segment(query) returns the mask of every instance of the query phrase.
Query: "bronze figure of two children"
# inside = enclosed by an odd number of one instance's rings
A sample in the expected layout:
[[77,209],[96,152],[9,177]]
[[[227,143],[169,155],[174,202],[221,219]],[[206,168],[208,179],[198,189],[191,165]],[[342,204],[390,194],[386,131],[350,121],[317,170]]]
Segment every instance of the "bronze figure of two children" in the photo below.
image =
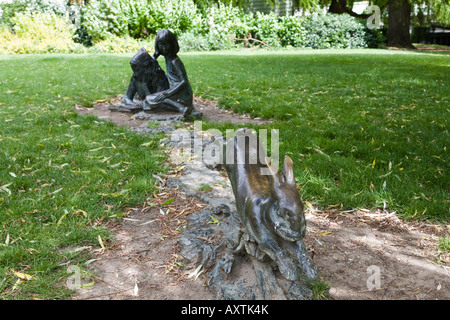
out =
[[[142,47],[133,57],[130,62],[133,73],[126,94],[122,98],[123,103],[118,106],[111,106],[109,110],[126,112],[149,111],[171,111],[180,112],[186,119],[190,116],[193,110],[193,92],[187,76],[185,68],[182,62],[177,55],[179,51],[179,45],[175,35],[166,28],[158,32],[155,41],[155,50],[153,57]],[[156,60],[161,55],[165,57],[166,69],[167,74],[162,70]],[[133,100],[137,93],[142,102]]]

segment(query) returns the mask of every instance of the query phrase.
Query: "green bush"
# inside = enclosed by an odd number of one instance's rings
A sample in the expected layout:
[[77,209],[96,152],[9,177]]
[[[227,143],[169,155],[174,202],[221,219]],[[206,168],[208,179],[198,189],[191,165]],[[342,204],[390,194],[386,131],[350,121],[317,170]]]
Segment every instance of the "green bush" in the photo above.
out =
[[278,35],[282,46],[304,47],[305,45],[306,36],[307,32],[303,25],[303,20],[297,17],[293,16],[285,16],[280,19],[281,28],[279,28]]
[[277,47],[281,45],[281,42],[279,36],[279,32],[282,27],[279,22],[279,18],[273,13],[265,14],[258,12],[254,16],[254,21],[253,34],[255,38],[262,41],[267,45],[271,47]]
[[232,36],[234,38],[243,38],[252,30],[252,26],[248,24],[253,22],[248,20],[248,16],[240,9],[230,4],[227,5],[219,2],[216,6],[213,5],[208,8],[203,19],[204,21],[203,25],[204,29],[203,31],[223,38]]
[[[74,5],[66,9],[66,13],[62,14],[63,9],[54,8],[44,5],[49,1],[33,0],[28,3],[23,0],[12,1],[11,8],[32,8],[8,18],[4,25],[10,26],[11,32],[4,26],[0,32],[0,53],[79,52],[88,51],[81,44],[90,47],[89,51],[100,52],[132,52],[138,49],[141,40],[151,41],[156,33],[163,28],[171,29],[178,37],[184,51],[201,50],[217,50],[230,49],[244,45],[260,45],[272,48],[280,47],[343,48],[354,48],[377,47],[384,40],[378,30],[369,30],[362,21],[345,14],[341,15],[329,14],[305,17],[288,16],[278,17],[273,13],[246,13],[241,9],[231,4],[224,4],[220,2],[204,7],[200,10],[192,0],[91,0],[85,8],[75,7],[76,11],[73,15]],[[247,40],[249,35],[259,41],[253,42]]]
[[162,29],[170,29],[174,34],[178,35],[184,32],[196,32],[200,31],[202,23],[202,17],[198,12],[196,6],[192,0],[153,0],[148,4],[150,5],[149,10],[150,14],[148,28],[151,33],[155,34]]
[[5,24],[11,27],[12,25],[10,19],[14,17],[15,13],[20,12],[43,13],[54,13],[60,16],[63,16],[68,13],[67,1],[61,0],[57,1],[47,0],[11,0],[9,1],[0,1],[0,24]]
[[178,37],[179,44],[182,51],[207,51],[211,50],[211,48],[207,37],[201,34],[195,34],[191,32],[187,32],[182,34]]
[[182,51],[205,51],[228,50],[236,47],[236,45],[233,36],[229,34],[217,34],[209,33],[205,35],[197,33],[192,33],[188,32],[180,35],[178,40]]
[[147,37],[150,33],[148,24],[151,18],[149,8],[149,4],[148,0],[132,0],[124,3],[124,7],[125,13],[128,19],[128,35],[134,38],[143,38]]
[[145,40],[139,40],[129,37],[120,37],[112,35],[107,38],[99,41],[92,46],[87,50],[90,53],[127,53],[136,52],[142,47],[144,47],[150,52],[154,50],[154,38],[149,38]]
[[[369,47],[366,33],[368,32],[368,28],[363,23],[352,17],[346,14],[328,14],[324,15],[320,15],[307,17],[304,22],[304,27],[306,31],[305,38],[305,46],[317,49],[338,48],[364,48]],[[372,47],[375,44],[371,43]]]
[[309,47],[317,49],[336,48],[357,48],[378,47],[383,40],[381,34],[378,30],[371,30],[366,27],[364,22],[347,15],[327,14],[302,18],[294,16],[277,17],[274,13],[266,14],[261,13],[251,14],[244,14],[242,10],[230,5],[219,4],[206,10],[201,34],[190,32],[180,35],[183,49],[187,51],[196,50],[216,50],[233,48],[250,33],[254,39],[262,41],[263,45],[272,48],[289,46],[294,47]]
[[23,13],[17,13],[9,20],[13,24],[12,31],[4,25],[0,30],[0,53],[6,54],[13,53],[32,53],[81,52],[84,50],[82,45],[74,43],[72,39],[74,32],[73,26],[67,24],[65,19],[53,13],[32,13],[27,12]]
[[219,2],[217,5],[212,5],[205,9],[201,21],[197,24],[197,28],[180,35],[179,39],[181,48],[186,51],[221,50],[231,49],[237,47],[240,39],[244,39],[245,36],[252,31],[253,26],[250,24],[254,22],[240,9],[230,4],[224,4]]
[[83,14],[84,20],[83,25],[86,29],[88,34],[92,37],[93,42],[106,39],[111,35],[120,36],[125,36],[129,34],[128,23],[128,17],[126,16],[127,8],[123,1],[107,0],[95,0],[90,1]]
[[136,38],[144,38],[157,33],[160,29],[168,28],[177,35],[187,31],[194,32],[201,28],[202,18],[192,0],[99,0],[89,1],[89,5],[85,8],[83,25],[94,42],[107,39],[110,35],[117,36],[130,36]]

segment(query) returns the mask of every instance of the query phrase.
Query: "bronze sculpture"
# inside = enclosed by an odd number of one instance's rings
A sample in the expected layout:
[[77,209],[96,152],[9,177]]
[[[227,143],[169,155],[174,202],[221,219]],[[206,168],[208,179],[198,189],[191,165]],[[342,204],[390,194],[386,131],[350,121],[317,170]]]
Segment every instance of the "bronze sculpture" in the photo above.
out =
[[170,89],[169,89],[146,96],[144,103],[144,110],[154,110],[159,108],[163,108],[169,110],[178,111],[186,117],[191,114],[193,107],[193,92],[188,79],[185,68],[183,64],[177,55],[179,48],[178,42],[174,34],[166,29],[162,29],[157,35],[155,41],[155,51],[154,56],[156,60],[159,55],[163,55],[165,59],[167,76],[170,84]]
[[[266,156],[263,164],[260,160],[252,161],[251,156],[265,153],[259,139],[252,139],[253,134],[247,129],[239,129],[235,137],[227,141],[224,152],[224,165],[231,183],[236,202],[236,207],[245,230],[237,251],[244,249],[251,255],[261,261],[267,256],[275,262],[284,278],[294,281],[305,276],[311,279],[316,278],[316,270],[302,240],[306,230],[306,222],[303,209],[303,205],[295,181],[292,160],[286,155],[281,174],[272,168]],[[271,175],[263,175],[261,169],[269,169]],[[256,141],[256,143],[244,142],[247,136],[249,141]]]
[[133,100],[137,94],[140,99],[145,99],[145,97],[153,93],[162,91],[169,88],[169,82],[164,72],[160,67],[156,60],[151,56],[148,53],[144,48],[142,48],[131,58],[130,65],[133,71],[126,94],[121,99],[123,104],[116,106],[112,106],[108,109],[115,111],[130,112],[139,111],[143,109],[142,103]]
[[[177,55],[179,49],[179,45],[177,39],[173,33],[166,29],[164,29],[158,32],[155,41],[155,51],[152,58],[143,47],[142,47],[130,61],[133,72],[126,94],[122,99],[122,105],[108,107],[111,111],[134,112],[142,110],[147,111],[173,111],[180,112],[186,119],[192,114],[193,108],[193,93],[184,65]],[[163,71],[156,60],[161,54],[165,57],[167,76]],[[137,93],[143,101],[142,103],[132,100]],[[196,112],[194,116],[199,117],[202,113]]]

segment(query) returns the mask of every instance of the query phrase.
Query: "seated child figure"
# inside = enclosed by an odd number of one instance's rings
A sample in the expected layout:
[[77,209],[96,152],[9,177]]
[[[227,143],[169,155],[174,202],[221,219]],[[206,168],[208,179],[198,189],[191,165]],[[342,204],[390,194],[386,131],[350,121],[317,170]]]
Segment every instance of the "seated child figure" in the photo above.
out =
[[173,111],[177,111],[183,114],[185,118],[189,116],[193,109],[193,92],[188,79],[185,68],[183,64],[177,55],[179,48],[178,42],[174,34],[166,29],[162,29],[157,35],[155,41],[155,51],[154,55],[155,61],[161,54],[165,57],[167,77],[170,85],[169,89],[154,93],[146,96],[143,107],[146,111],[159,109],[160,108]]
[[164,72],[154,58],[149,55],[145,48],[141,48],[131,59],[130,63],[133,73],[127,90],[125,96],[122,97],[122,102],[125,104],[122,109],[138,110],[142,109],[142,105],[132,100],[136,94],[142,99],[151,94],[156,92],[163,91],[169,88],[169,82]]

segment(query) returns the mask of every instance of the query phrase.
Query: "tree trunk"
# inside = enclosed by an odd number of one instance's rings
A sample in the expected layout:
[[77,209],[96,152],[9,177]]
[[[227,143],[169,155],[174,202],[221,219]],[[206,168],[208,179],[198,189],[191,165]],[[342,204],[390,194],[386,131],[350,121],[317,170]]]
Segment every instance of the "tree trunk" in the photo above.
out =
[[328,10],[328,12],[333,13],[339,14],[343,14],[345,11],[346,4],[346,0],[332,0],[332,1]]
[[411,42],[410,35],[410,25],[411,5],[408,0],[388,0],[388,47],[395,47],[400,48],[415,49]]

